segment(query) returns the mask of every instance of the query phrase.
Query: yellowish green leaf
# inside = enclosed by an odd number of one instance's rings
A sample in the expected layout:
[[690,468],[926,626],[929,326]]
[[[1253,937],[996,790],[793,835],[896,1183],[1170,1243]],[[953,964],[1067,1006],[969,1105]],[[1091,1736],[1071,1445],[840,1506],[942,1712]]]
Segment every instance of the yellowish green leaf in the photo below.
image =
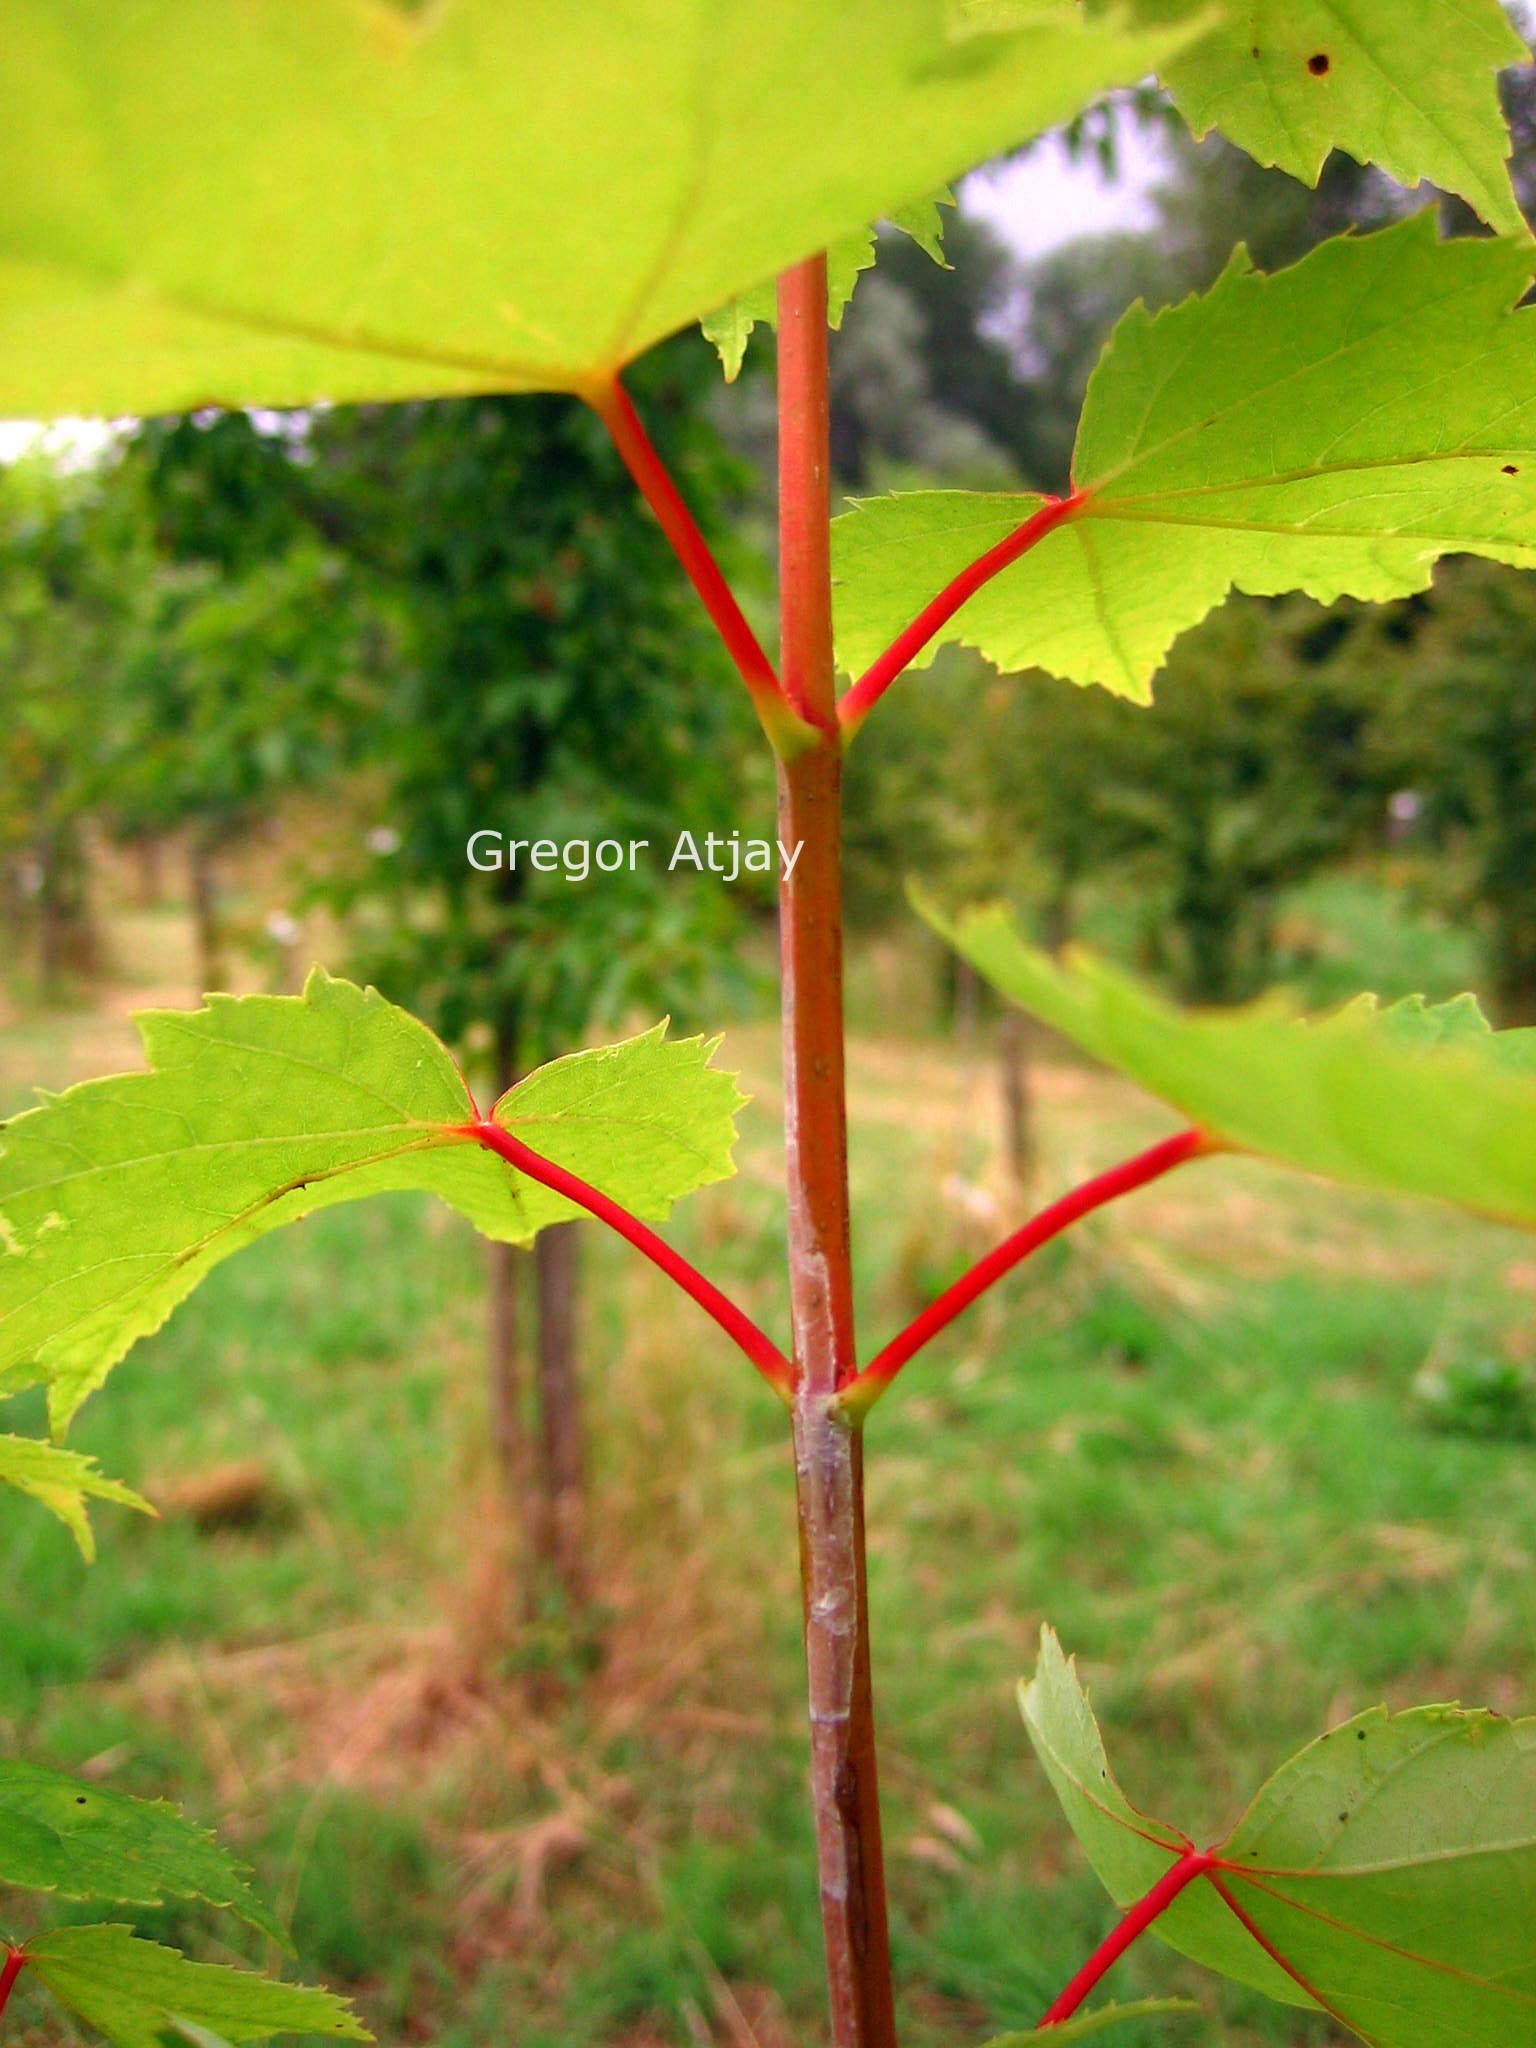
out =
[[0,1884],[58,1893],[73,1899],[109,1900],[118,1904],[159,1905],[168,1898],[195,1899],[229,1909],[286,1946],[287,1935],[251,1890],[245,1868],[209,1834],[166,1803],[140,1799],[17,1759],[0,1759]]
[[190,1962],[175,1951],[136,1937],[126,1926],[105,1925],[57,1928],[27,1944],[28,1971],[64,2005],[118,2048],[162,2048],[178,2029],[201,2029],[230,2044],[245,2044],[287,2033],[367,2042],[373,2038],[348,2005],[323,1989],[284,1983],[226,1966]]
[[95,1556],[95,1541],[87,1510],[87,1500],[98,1499],[153,1515],[153,1506],[133,1490],[101,1473],[93,1457],[54,1445],[12,1435],[0,1435],[0,1479],[42,1505],[68,1528],[87,1561]]
[[835,245],[983,160],[1069,118],[1108,87],[1134,82],[1191,39],[1189,25],[1087,21],[1075,0],[1041,0],[1027,24],[1005,34],[961,34],[947,0],[711,0],[584,8],[562,0],[448,0],[423,8],[339,0],[10,0],[5,26],[5,118],[0,133],[0,415],[106,414],[504,389],[591,389],[652,344],[818,249]]
[[1003,908],[972,910],[950,920],[918,894],[917,910],[994,987],[1103,1063],[1128,1076],[1220,1142],[1318,1174],[1399,1194],[1442,1200],[1509,1222],[1536,1229],[1536,1030],[1490,1031],[1470,996],[1436,1008],[1414,1000],[1382,1010],[1366,997],[1319,1021],[1305,1020],[1278,997],[1237,1010],[1181,1011],[1119,970],[1080,952],[1060,961],[1027,943]]
[[[200,1012],[148,1012],[139,1021],[151,1071],[81,1084],[0,1127],[0,1366],[9,1384],[46,1379],[57,1430],[137,1339],[155,1329],[213,1266],[256,1238],[323,1207],[385,1190],[418,1189],[438,1194],[488,1236],[525,1244],[544,1226],[582,1213],[576,1205],[510,1168],[467,1134],[476,1111],[453,1058],[426,1027],[378,995],[315,971],[302,997],[212,997]],[[729,1174],[739,1093],[732,1078],[710,1066],[711,1043],[670,1040],[660,1026],[620,1045],[574,1054],[533,1072],[496,1105],[495,1118],[537,1151],[643,1217],[662,1217],[682,1194]]]
[[1426,180],[1464,198],[1487,224],[1505,234],[1526,231],[1506,167],[1511,145],[1494,80],[1498,69],[1528,61],[1529,53],[1497,0],[1256,0],[1249,6],[1226,8],[1204,37],[1168,63],[1163,75],[1177,106],[1198,136],[1215,128],[1258,160],[1315,185],[1331,149],[1340,148],[1362,163],[1376,164],[1410,188]]
[[[1197,1961],[1285,2003],[1320,2010],[1376,2048],[1527,2048],[1536,2026],[1536,1723],[1437,1705],[1395,1714],[1376,1708],[1332,1730],[1281,1767],[1213,1852],[1216,1868],[1193,1881],[1153,1925],[1158,1937]],[[1100,1733],[1074,1668],[1047,1629],[1035,1677],[1020,1690],[1026,1728],[1073,1830],[1114,1901],[1123,1908],[1146,1895],[1190,1846],[1189,1837],[1132,1807],[1110,1769]]]
[[[1124,316],[1092,377],[1077,437],[1073,515],[962,605],[938,638],[973,645],[1006,672],[1033,667],[1143,701],[1173,640],[1236,589],[1262,596],[1300,589],[1325,604],[1345,595],[1378,602],[1428,587],[1436,558],[1456,551],[1536,566],[1536,314],[1515,310],[1536,262],[1529,245],[1478,238],[1442,243],[1429,213],[1377,234],[1329,241],[1296,266],[1270,277],[1251,272],[1240,253],[1212,291],[1152,316],[1139,303]],[[835,523],[839,658],[860,673],[929,597],[1042,507],[1032,495],[920,492],[870,500]]]

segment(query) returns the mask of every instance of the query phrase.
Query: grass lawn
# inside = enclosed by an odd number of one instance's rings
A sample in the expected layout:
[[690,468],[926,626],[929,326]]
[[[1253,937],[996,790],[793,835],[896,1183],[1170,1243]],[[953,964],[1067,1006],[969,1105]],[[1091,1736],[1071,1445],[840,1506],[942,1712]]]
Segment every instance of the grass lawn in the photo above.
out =
[[[697,1313],[617,1244],[586,1231],[593,1549],[602,1596],[600,1661],[552,1629],[522,1629],[518,1563],[491,1464],[479,1367],[479,1247],[447,1216],[396,1198],[325,1213],[225,1265],[86,1409],[75,1440],[166,1507],[157,1525],[104,1509],[94,1568],[35,1507],[0,1499],[0,1737],[6,1746],[136,1791],[174,1795],[241,1845],[292,1925],[303,1969],[357,1995],[382,2039],[452,2048],[797,2048],[823,2037],[819,1945],[806,1801],[791,1477],[781,1410]],[[964,2048],[1033,2021],[1110,1919],[1028,1752],[1012,1695],[1045,1618],[1078,1653],[1131,1796],[1200,1834],[1220,1828],[1286,1753],[1363,1704],[1457,1697],[1511,1711],[1536,1705],[1536,1450],[1429,1427],[1412,1386],[1423,1367],[1532,1359],[1536,1248],[1513,1233],[1215,1160],[1140,1195],[1043,1255],[912,1367],[871,1423],[871,1574],[894,1929],[906,2048]],[[854,1186],[864,1328],[875,1341],[1011,1221],[987,1045],[856,1036]],[[760,1022],[729,1032],[723,1056],[751,1089],[737,1180],[696,1197],[671,1226],[684,1248],[776,1330],[783,1327],[774,1035]],[[0,1035],[0,1099],[129,1061],[128,1004],[186,983],[179,922],[141,918],[118,949],[137,975],[91,1010],[14,1016]],[[1168,1118],[1114,1081],[1046,1055],[1034,1070],[1042,1198],[1171,1127]],[[1221,1987],[1148,1942],[1116,1974],[1117,1992],[1193,1991],[1205,2015],[1115,2040],[1310,2045],[1337,2039],[1326,2025]],[[17,2040],[72,2041],[22,1979],[12,2006]],[[180,1911],[141,1920],[216,1956],[227,1931]],[[1345,891],[1340,948],[1373,921]],[[41,1405],[23,1397],[6,1426],[38,1428]],[[209,1511],[221,1488],[246,1516]]]

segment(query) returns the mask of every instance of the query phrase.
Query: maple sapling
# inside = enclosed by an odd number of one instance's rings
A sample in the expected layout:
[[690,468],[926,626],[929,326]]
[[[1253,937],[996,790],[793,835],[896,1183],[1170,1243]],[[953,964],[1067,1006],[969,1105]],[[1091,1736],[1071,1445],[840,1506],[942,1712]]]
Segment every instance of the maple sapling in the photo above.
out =
[[[1522,310],[1536,258],[1509,179],[1494,71],[1527,55],[1495,0],[1358,0],[1352,11],[1171,0],[1140,8],[802,0],[608,10],[456,0],[399,17],[328,0],[285,12],[265,4],[21,0],[0,139],[0,410],[32,416],[392,399],[489,391],[570,393],[601,419],[731,657],[774,754],[791,1343],[779,1343],[656,1232],[676,1200],[729,1174],[740,1095],[706,1043],[651,1032],[542,1066],[484,1109],[437,1038],[400,1008],[317,970],[299,998],[212,996],[203,1011],[141,1020],[149,1071],[70,1089],[8,1125],[0,1170],[0,1386],[45,1385],[55,1432],[222,1257],[320,1206],[390,1189],[434,1194],[495,1242],[529,1244],[545,1226],[592,1214],[665,1272],[740,1350],[786,1406],[798,1507],[813,1824],[833,2048],[895,2048],[897,2023],[881,1833],[864,1498],[865,1428],[875,1402],[930,1340],[1062,1230],[1192,1162],[1234,1152],[1536,1228],[1536,1034],[1490,1031],[1475,1003],[1356,1005],[1313,1023],[1280,1004],[1191,1016],[1091,959],[1046,957],[998,911],[917,910],[999,992],[1169,1106],[1176,1131],[1054,1200],[862,1362],[854,1324],[843,996],[841,812],[844,751],[893,687],[946,643],[1145,702],[1171,643],[1235,591],[1381,601],[1422,590],[1446,553],[1536,567],[1536,312]],[[1258,160],[1314,182],[1331,149],[1461,195],[1493,234],[1442,241],[1430,210],[1262,276],[1238,250],[1211,289],[1154,314],[1138,303],[1121,317],[1087,388],[1066,492],[897,491],[832,517],[827,340],[889,222],[938,257],[946,182],[1154,73],[1197,134],[1215,127]],[[1124,1916],[1033,2029],[1067,2041],[1169,2010],[1167,2001],[1086,2010],[1086,1998],[1145,1933],[1280,2002],[1320,2011],[1377,2048],[1529,2048],[1536,2005],[1536,1730],[1447,1706],[1359,1716],[1284,1764],[1221,1843],[1206,1846],[1134,1809],[1116,1784],[1078,1677],[1048,1631],[1021,1703],[1029,1736],[1070,1823]],[[734,377],[755,329],[777,326],[778,660],[748,619],[621,380],[648,346],[701,319]],[[212,1984],[183,2005],[184,1962],[118,1928],[60,1929],[27,1946],[23,1961],[122,2048],[141,2048],[184,2015],[242,2041],[289,2024],[346,2035],[355,2021]],[[86,1496],[143,1505],[61,1445],[0,1438],[0,1474],[66,1518],[84,1543]],[[555,841],[511,842],[515,857],[561,864]],[[0,1877],[10,1846],[0,1768]],[[9,1950],[0,2005],[23,1965]]]

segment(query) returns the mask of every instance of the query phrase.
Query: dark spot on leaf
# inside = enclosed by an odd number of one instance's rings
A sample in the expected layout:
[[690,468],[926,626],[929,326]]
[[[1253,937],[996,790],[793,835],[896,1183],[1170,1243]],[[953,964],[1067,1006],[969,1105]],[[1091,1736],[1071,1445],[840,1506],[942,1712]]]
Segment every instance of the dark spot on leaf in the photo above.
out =
[[1331,59],[1328,53],[1324,51],[1319,51],[1310,56],[1307,60],[1307,68],[1312,75],[1318,77],[1326,75],[1331,67]]
[[1363,1742],[1367,1740],[1366,1730],[1362,1729],[1357,1732],[1357,1740]]
[[83,1805],[87,1803],[86,1795],[81,1794],[76,1796],[75,1804],[79,1805]]
[[1508,475],[1517,475],[1519,471],[1518,465],[1512,464],[1505,464],[1502,469],[1502,473]]
[[1342,1812],[1338,1815],[1338,1819],[1341,1824],[1347,1824],[1350,1817],[1347,1812]]

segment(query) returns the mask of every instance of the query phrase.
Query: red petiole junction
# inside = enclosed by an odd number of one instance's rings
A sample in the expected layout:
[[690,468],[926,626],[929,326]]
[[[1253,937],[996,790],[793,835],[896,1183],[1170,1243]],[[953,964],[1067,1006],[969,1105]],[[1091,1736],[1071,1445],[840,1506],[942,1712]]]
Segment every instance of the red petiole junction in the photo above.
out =
[[[919,1314],[861,1369],[855,1353],[848,1192],[842,979],[841,772],[843,751],[873,706],[978,590],[1087,507],[1085,491],[1040,501],[1031,516],[952,578],[838,699],[833,655],[826,259],[816,256],[778,279],[780,668],[775,669],[616,375],[585,391],[730,653],[777,758],[781,832],[805,848],[804,862],[780,884],[780,929],[790,1304],[795,1341],[788,1356],[731,1300],[642,1221],[478,1111],[457,1132],[604,1222],[651,1260],[726,1332],[790,1408],[794,1438],[811,1734],[811,1783],[834,2048],[896,2048],[896,2025],[886,1908],[873,1712],[863,1500],[863,1420],[906,1363],[1013,1268],[1084,1216],[1220,1145],[1200,1130],[1184,1130],[1085,1182],[1025,1223]],[[1215,1855],[1187,1848],[1043,2016],[1043,2029],[1062,2023],[1131,1944],[1199,1877],[1221,1886]]]
[[589,1212],[634,1246],[705,1310],[736,1344],[785,1400],[793,1391],[793,1371],[789,1361],[760,1328],[727,1296],[638,1218],[585,1181],[534,1152],[493,1119],[479,1118],[463,1127],[463,1135],[472,1138],[519,1171]]
[[[889,1342],[835,1397],[835,1407],[851,1420],[861,1419],[888,1388],[903,1365],[1029,1255],[1099,1208],[1167,1174],[1180,1164],[1222,1148],[1204,1133],[1192,1128],[1176,1134],[1083,1183],[1041,1211],[982,1258]],[[457,1132],[496,1154],[515,1169],[581,1207],[636,1248],[707,1312],[786,1402],[792,1398],[798,1378],[792,1362],[745,1312],[645,1223],[589,1183],[536,1152],[492,1118],[478,1116]]]
[[922,610],[842,697],[839,704],[839,718],[846,743],[855,735],[874,704],[911,664],[940,630],[988,581],[1016,562],[1056,529],[1080,513],[1088,501],[1087,491],[1075,489],[1063,497],[1047,497],[1036,512],[952,579]]
[[1304,1978],[1262,1931],[1232,1891],[1227,1875],[1239,1876],[1249,1884],[1275,1873],[1225,1860],[1217,1850],[1199,1850],[1186,1840],[1184,1849],[1157,1882],[1128,1911],[1041,2018],[1036,2031],[1046,2031],[1071,2018],[1116,1962],[1160,1919],[1183,1893],[1199,1880],[1207,1881],[1222,1903],[1255,1942],[1319,2009],[1346,2024],[1317,1987]]
[[[617,377],[588,394],[588,402],[604,423],[635,484],[646,499],[735,664],[770,740],[780,754],[793,753],[825,726],[821,713],[797,699],[781,680],[737,602],[718,563]],[[955,576],[916,616],[836,704],[836,722],[845,745],[855,736],[873,706],[963,605],[993,578],[1086,508],[1090,493],[1075,488],[1063,497],[1047,497],[1030,517]]]
[[1142,1899],[1131,1908],[1044,2014],[1037,2030],[1046,2030],[1072,2017],[1110,1969],[1195,1880],[1214,1872],[1220,1865],[1214,1852],[1197,1851],[1191,1844]]

